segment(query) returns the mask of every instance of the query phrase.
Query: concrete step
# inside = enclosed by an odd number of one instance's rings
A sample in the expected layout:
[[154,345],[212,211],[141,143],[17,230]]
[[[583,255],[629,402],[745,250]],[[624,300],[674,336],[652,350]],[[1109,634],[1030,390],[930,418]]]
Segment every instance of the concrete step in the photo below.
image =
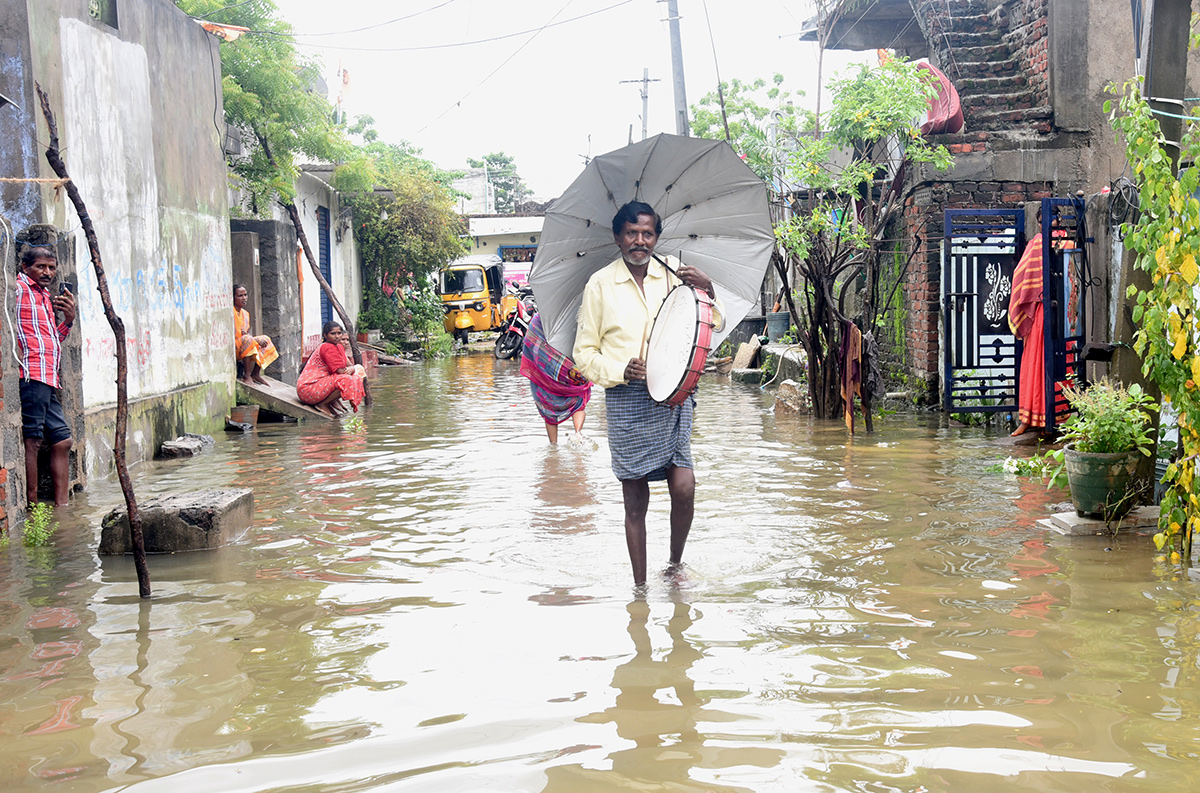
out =
[[1015,126],[1032,126],[1040,122],[1048,122],[1053,116],[1053,111],[1048,105],[1023,109],[1011,110],[1007,109],[999,110],[975,111],[964,115],[968,128],[972,130],[1011,129]]
[[1017,73],[994,77],[965,77],[953,82],[960,93],[983,94],[998,94],[1013,93],[1027,89],[1028,79],[1024,74]]
[[1015,93],[991,94],[959,94],[964,113],[971,112],[1008,111],[1030,109],[1038,106],[1038,101],[1032,92],[1026,89]]
[[301,420],[309,419],[334,420],[331,416],[299,401],[295,386],[265,376],[266,385],[248,384],[239,379],[236,383],[237,396],[239,404],[256,404],[269,410]]
[[1015,56],[1000,60],[980,61],[967,58],[955,53],[954,61],[947,63],[943,70],[953,81],[975,79],[1010,77],[1020,75],[1022,71],[1021,63]]
[[1124,518],[1110,527],[1104,520],[1079,516],[1074,511],[1058,513],[1036,522],[1043,527],[1067,536],[1089,536],[1109,533],[1113,531],[1128,533],[1154,533],[1157,528],[1160,510],[1158,506],[1142,506],[1134,509]]

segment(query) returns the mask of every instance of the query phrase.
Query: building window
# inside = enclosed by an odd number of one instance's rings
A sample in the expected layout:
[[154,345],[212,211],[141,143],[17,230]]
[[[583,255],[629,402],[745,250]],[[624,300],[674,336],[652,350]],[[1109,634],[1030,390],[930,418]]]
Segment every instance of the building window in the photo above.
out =
[[89,0],[88,5],[88,12],[91,17],[113,28],[118,28],[117,7],[117,0]]

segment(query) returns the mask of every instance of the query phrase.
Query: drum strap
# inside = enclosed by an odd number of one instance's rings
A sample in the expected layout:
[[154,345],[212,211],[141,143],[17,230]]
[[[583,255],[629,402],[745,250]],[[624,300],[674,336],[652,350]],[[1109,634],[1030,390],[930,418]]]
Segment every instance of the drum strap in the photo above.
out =
[[[660,257],[656,254],[652,254],[652,258],[660,264],[673,275],[682,282],[682,280],[676,271],[668,265],[667,261]],[[720,326],[713,329],[719,333],[724,331],[725,325],[725,318],[722,312]],[[682,260],[680,256],[680,262],[682,265]],[[644,347],[645,342],[643,342]]]

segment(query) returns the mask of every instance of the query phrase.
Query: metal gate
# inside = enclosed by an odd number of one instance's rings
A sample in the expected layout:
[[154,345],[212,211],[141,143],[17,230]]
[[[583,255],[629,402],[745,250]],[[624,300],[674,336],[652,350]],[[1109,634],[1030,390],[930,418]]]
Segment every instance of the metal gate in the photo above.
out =
[[1016,412],[1019,363],[1015,339],[1008,326],[1007,319],[1013,272],[1024,246],[1024,209],[980,210],[945,210],[942,270],[944,349],[943,400],[947,412]]
[[1045,381],[1046,429],[1051,432],[1071,410],[1061,390],[1063,384],[1073,380],[1082,380],[1086,368],[1080,365],[1087,324],[1087,287],[1090,283],[1086,253],[1085,205],[1081,198],[1057,199],[1042,199],[1042,212],[1044,308],[1043,341]]
[[[949,412],[1017,412],[1020,387],[1019,374],[1025,345],[1017,342],[1008,327],[1008,306],[1014,269],[1024,248],[1024,211],[1020,209],[995,210],[949,210],[945,212],[942,280],[944,344],[944,408]],[[1046,198],[1041,201],[1042,229],[1043,336],[1046,429],[1051,432],[1071,410],[1062,394],[1062,385],[1085,376],[1081,361],[1087,325],[1087,288],[1091,283],[1086,254],[1085,204],[1081,198]]]

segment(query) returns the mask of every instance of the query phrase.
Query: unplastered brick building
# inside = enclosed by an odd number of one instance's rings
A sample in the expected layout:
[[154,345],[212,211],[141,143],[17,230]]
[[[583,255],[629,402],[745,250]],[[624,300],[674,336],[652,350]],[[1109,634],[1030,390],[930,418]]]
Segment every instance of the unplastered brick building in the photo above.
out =
[[1122,255],[1120,243],[1108,232],[1105,188],[1127,172],[1123,151],[1115,139],[1103,109],[1107,85],[1120,84],[1140,73],[1139,43],[1145,40],[1126,0],[876,0],[845,12],[828,40],[841,49],[892,49],[912,59],[926,59],[943,72],[954,87],[961,104],[964,125],[956,133],[931,136],[933,141],[945,145],[956,157],[952,171],[939,173],[925,166],[909,172],[902,233],[906,240],[919,239],[917,254],[909,268],[902,316],[892,317],[897,330],[886,354],[891,375],[908,381],[921,400],[937,402],[941,388],[941,271],[943,216],[946,209],[1014,208],[1045,197],[1071,197],[1082,191],[1098,221],[1089,225],[1094,279],[1090,286],[1091,322],[1097,337],[1112,331],[1113,292]]

